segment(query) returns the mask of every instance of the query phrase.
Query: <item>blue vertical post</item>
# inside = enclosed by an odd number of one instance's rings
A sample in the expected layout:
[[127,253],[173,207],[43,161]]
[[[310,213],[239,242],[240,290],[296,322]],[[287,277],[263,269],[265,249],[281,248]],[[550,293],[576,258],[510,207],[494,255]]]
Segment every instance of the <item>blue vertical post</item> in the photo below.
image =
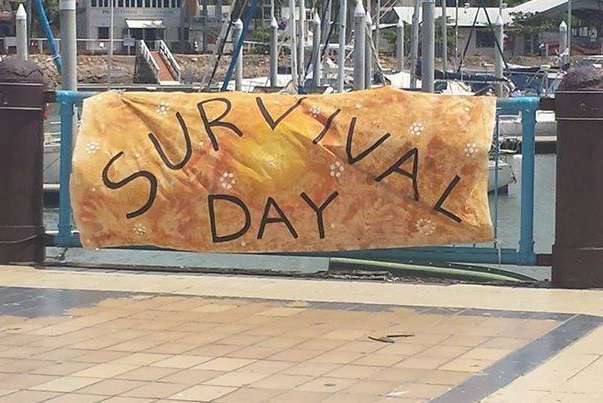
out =
[[57,100],[60,105],[61,127],[60,168],[59,175],[59,221],[58,228],[59,232],[55,242],[60,246],[67,245],[70,239],[73,226],[69,193],[69,181],[72,167],[73,129],[74,104],[75,94],[73,91],[57,91]]
[[535,264],[534,243],[534,234],[533,230],[534,222],[534,184],[535,162],[535,135],[536,111],[538,104],[538,98],[526,98],[527,103],[522,111],[522,176],[520,230],[519,252],[518,250],[520,263],[527,264]]

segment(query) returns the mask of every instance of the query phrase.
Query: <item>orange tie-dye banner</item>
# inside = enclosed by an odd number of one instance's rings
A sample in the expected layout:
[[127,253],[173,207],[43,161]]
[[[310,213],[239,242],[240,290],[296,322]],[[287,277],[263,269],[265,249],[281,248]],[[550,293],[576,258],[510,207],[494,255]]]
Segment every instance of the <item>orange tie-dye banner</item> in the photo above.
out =
[[74,216],[84,247],[149,245],[183,250],[253,252],[276,251],[330,251],[477,242],[493,239],[487,194],[488,171],[487,160],[495,118],[495,98],[452,96],[405,92],[389,87],[343,94],[296,96],[277,94],[212,93],[135,93],[109,92],[86,99],[74,153],[71,193]]

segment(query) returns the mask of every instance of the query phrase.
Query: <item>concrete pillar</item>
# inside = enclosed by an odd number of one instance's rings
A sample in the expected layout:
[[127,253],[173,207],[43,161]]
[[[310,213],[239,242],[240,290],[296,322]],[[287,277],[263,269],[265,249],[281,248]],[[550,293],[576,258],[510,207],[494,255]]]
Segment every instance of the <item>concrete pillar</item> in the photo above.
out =
[[555,94],[555,111],[557,123],[557,163],[555,241],[553,249],[552,281],[554,286],[573,288],[603,288],[603,221],[601,217],[601,206],[603,206],[603,182],[601,174],[603,170],[603,136],[601,125],[603,121],[603,70],[595,68],[575,69],[568,73]]
[[365,11],[362,5],[362,2],[358,1],[354,13],[354,88],[358,90],[365,88],[365,29],[366,25],[365,18]]
[[435,0],[423,0],[422,47],[422,58],[421,69],[422,91],[424,92],[434,92],[434,78],[435,56]]

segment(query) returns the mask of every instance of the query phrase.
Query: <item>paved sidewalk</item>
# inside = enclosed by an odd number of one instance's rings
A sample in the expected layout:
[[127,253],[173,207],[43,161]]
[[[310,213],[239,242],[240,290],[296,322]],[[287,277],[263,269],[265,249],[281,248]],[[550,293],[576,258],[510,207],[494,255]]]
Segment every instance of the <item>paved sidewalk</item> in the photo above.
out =
[[156,402],[160,401],[269,402],[369,402],[572,401],[603,401],[603,388],[598,379],[603,370],[603,329],[599,315],[603,312],[603,293],[596,291],[575,291],[459,285],[448,286],[199,275],[182,275],[83,270],[43,270],[13,266],[0,269],[0,402]]

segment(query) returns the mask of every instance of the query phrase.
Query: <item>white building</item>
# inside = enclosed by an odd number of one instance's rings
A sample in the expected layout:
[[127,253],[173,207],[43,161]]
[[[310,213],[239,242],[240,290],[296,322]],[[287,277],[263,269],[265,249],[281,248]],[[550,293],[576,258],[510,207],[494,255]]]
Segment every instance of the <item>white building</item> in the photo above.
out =
[[[181,0],[114,0],[113,17],[113,26],[114,46],[116,51],[126,51],[128,46],[132,47],[131,51],[134,51],[135,40],[145,40],[149,46],[154,47],[154,41],[162,39],[171,47],[184,40],[187,32],[186,23],[186,8]],[[110,0],[85,0],[85,11],[78,22],[79,28],[78,36],[89,39],[86,46],[87,50],[98,50],[107,49],[108,45],[107,41],[110,37],[111,17]]]

